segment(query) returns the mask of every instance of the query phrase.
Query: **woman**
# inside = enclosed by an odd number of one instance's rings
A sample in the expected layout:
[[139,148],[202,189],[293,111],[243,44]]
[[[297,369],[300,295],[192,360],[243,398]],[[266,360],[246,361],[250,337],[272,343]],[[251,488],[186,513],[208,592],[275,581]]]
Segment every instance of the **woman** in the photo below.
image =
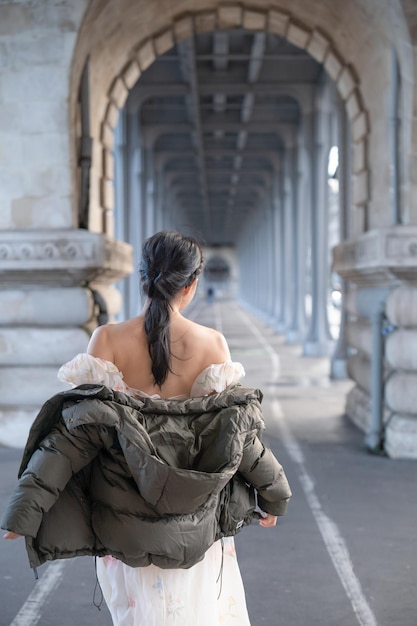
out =
[[[98,327],[93,334],[86,354],[79,355],[60,369],[59,378],[75,385],[86,383],[100,383],[136,397],[175,399],[202,396],[221,391],[240,380],[244,374],[241,364],[232,362],[226,341],[221,333],[188,320],[181,313],[194,297],[203,262],[202,251],[195,241],[176,232],[160,232],[144,242],[140,270],[142,288],[147,297],[143,313],[125,322]],[[209,626],[230,624],[249,625],[243,586],[234,548],[233,536],[215,542],[206,552],[203,559],[188,569],[162,569],[152,564],[146,567],[132,567],[109,555],[97,561],[98,577],[114,623],[119,626],[158,626],[177,622],[184,626]],[[265,512],[259,523],[263,528],[276,526],[277,516]],[[14,539],[16,534],[8,531],[4,538]],[[283,500],[289,499],[288,487]]]

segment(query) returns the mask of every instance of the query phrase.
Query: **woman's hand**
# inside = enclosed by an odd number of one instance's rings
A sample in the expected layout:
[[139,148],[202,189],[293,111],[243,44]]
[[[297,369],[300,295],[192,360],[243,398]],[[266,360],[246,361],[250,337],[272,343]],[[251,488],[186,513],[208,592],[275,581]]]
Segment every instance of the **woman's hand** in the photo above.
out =
[[20,537],[21,535],[15,533],[11,531],[8,531],[4,536],[3,534],[3,539],[16,539]]
[[277,516],[267,513],[263,513],[263,517],[260,518],[259,524],[264,527],[271,527],[276,526],[277,522]]

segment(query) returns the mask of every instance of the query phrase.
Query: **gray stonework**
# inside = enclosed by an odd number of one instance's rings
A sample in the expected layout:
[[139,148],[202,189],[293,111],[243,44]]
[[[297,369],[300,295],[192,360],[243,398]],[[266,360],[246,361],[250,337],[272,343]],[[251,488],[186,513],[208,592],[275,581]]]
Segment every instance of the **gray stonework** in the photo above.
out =
[[49,397],[68,387],[57,380],[57,371],[61,364],[71,359],[76,353],[85,351],[89,338],[91,324],[94,328],[98,318],[93,293],[98,290],[109,303],[108,314],[118,313],[112,309],[112,294],[106,286],[131,273],[131,249],[127,244],[111,240],[103,235],[80,230],[27,231],[0,231],[0,419],[4,423],[14,423],[24,429],[33,419],[42,403]]
[[[153,145],[142,143],[138,131],[126,151],[137,160],[136,169],[122,174],[115,167],[115,130],[131,90],[157,57],[199,35],[246,29],[287,40],[324,67],[323,94],[334,99],[318,105],[316,86],[283,88],[281,95],[300,101],[301,132],[296,141],[289,129],[281,129],[282,154],[275,150],[274,175],[261,211],[253,213],[237,243],[241,294],[290,341],[299,341],[310,355],[329,350],[326,314],[326,214],[325,181],[326,152],[333,138],[327,129],[336,113],[345,129],[341,181],[342,242],[334,251],[334,269],[347,281],[343,333],[337,347],[339,371],[346,367],[357,385],[348,396],[347,411],[366,431],[369,424],[372,351],[370,317],[377,303],[386,302],[386,315],[396,329],[386,340],[385,398],[386,448],[391,457],[417,456],[417,417],[412,390],[415,372],[417,255],[417,37],[415,6],[408,0],[296,0],[253,0],[247,3],[218,0],[184,0],[180,3],[161,0],[62,0],[13,0],[0,4],[0,388],[3,397],[0,413],[4,419],[26,419],[45,396],[60,388],[55,379],[56,367],[73,352],[83,349],[99,313],[94,291],[103,296],[111,319],[116,318],[122,300],[114,284],[133,270],[130,247],[113,239],[115,223],[119,230],[118,238],[133,242],[137,266],[138,244],[152,229],[187,222],[172,204],[173,191],[160,198],[157,176],[141,166],[151,167]],[[92,144],[87,230],[79,230],[80,185],[78,167],[80,132],[80,80],[89,58],[89,138]],[[122,289],[134,312],[138,293],[135,276]],[[306,251],[312,243],[314,278],[305,268]],[[287,162],[295,144],[298,150],[296,167]],[[305,304],[309,297],[313,313],[308,321]]]
[[366,432],[369,428],[372,410],[371,397],[371,367],[373,351],[371,322],[378,302],[383,302],[387,321],[384,351],[383,384],[383,400],[384,446],[387,453],[394,458],[417,458],[417,412],[416,389],[417,361],[415,356],[417,344],[417,321],[416,312],[417,295],[415,258],[417,247],[417,228],[413,226],[397,226],[368,232],[356,239],[340,244],[334,251],[334,269],[357,286],[347,303],[350,320],[347,324],[348,345],[355,351],[348,359],[348,373],[356,383],[347,400],[346,411],[353,421]]

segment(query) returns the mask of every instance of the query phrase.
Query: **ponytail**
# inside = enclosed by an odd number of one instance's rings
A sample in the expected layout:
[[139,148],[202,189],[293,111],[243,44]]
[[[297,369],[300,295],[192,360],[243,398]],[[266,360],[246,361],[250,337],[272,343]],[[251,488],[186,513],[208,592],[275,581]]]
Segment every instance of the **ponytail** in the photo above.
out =
[[197,242],[176,232],[162,231],[149,238],[144,242],[140,267],[141,282],[143,291],[149,300],[145,315],[144,329],[147,338],[149,354],[151,358],[151,369],[155,384],[161,387],[170,372],[172,373],[171,364],[172,356],[170,342],[170,320],[171,302],[183,287],[190,286],[202,269],[203,258],[201,249]]

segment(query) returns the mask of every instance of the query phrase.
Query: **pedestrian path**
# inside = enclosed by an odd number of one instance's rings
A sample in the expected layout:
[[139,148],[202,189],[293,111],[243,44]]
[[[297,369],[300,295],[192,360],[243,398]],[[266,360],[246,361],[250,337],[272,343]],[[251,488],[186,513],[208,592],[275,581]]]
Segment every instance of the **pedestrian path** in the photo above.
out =
[[[410,626],[417,626],[417,603],[415,589],[417,578],[417,490],[415,462],[391,460],[368,455],[363,442],[363,435],[343,417],[345,396],[350,386],[349,381],[329,382],[329,360],[302,357],[300,347],[286,345],[283,338],[234,302],[218,300],[208,304],[202,297],[191,305],[187,313],[192,320],[220,329],[227,338],[233,359],[242,362],[246,370],[245,385],[262,389],[266,432],[265,439],[285,468],[294,494],[287,515],[279,520],[277,528],[264,529],[255,523],[237,536],[238,557],[245,585],[252,626]],[[29,614],[38,616],[36,621],[25,621],[24,626],[54,626],[55,615],[60,615],[60,626],[111,626],[106,609],[99,613],[91,604],[94,579],[92,560],[87,558],[65,562],[56,581],[51,566],[42,567],[40,573],[49,583],[39,601],[31,597]],[[0,626],[23,624],[12,619],[24,608],[27,612],[27,599],[34,586],[22,544],[15,550],[9,541],[0,546],[4,574],[0,597],[2,612]],[[0,452],[0,505],[4,505],[18,466],[19,452],[4,448]]]
[[411,461],[396,461],[369,455],[364,445],[363,436],[344,416],[345,397],[352,384],[348,381],[332,382],[329,378],[329,358],[302,358],[300,346],[286,345],[283,337],[232,302],[216,302],[197,311],[199,322],[218,327],[227,336],[233,359],[243,362],[246,372],[245,385],[261,387],[264,394],[263,405],[267,428],[267,441],[284,466],[294,494],[287,515],[281,519],[275,533],[263,532],[254,525],[238,537],[237,548],[246,588],[252,623],[300,626],[374,626],[416,626],[417,604],[414,587],[417,580],[417,531],[415,527],[417,500],[416,465]]

